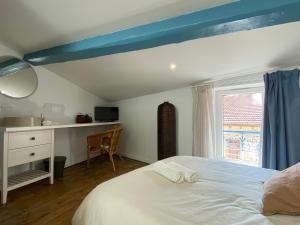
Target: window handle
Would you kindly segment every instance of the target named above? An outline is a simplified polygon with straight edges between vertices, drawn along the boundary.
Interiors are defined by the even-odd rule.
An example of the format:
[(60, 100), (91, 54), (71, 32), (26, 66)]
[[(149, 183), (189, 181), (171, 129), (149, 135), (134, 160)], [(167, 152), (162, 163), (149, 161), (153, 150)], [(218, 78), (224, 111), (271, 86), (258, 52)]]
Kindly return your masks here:
[(30, 140), (33, 140), (31, 141), (35, 140), (35, 137), (31, 137)]
[(34, 153), (30, 153), (30, 156), (34, 156), (36, 154)]

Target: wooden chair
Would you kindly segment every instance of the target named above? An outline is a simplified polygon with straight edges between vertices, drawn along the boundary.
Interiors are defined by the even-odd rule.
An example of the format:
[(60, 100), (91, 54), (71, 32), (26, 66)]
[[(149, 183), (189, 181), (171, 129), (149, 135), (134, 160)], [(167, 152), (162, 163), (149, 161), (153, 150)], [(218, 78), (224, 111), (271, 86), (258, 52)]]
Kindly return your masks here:
[(118, 154), (121, 159), (123, 159), (118, 151), (118, 143), (120, 135), (121, 134), (123, 129), (119, 127), (105, 131), (104, 132), (95, 134), (87, 137), (87, 167), (89, 168), (90, 164), (91, 154), (93, 152), (97, 152), (97, 151), (101, 154), (106, 153), (108, 154), (111, 162), (112, 162), (113, 169), (115, 172), (115, 167), (113, 157), (114, 154)]

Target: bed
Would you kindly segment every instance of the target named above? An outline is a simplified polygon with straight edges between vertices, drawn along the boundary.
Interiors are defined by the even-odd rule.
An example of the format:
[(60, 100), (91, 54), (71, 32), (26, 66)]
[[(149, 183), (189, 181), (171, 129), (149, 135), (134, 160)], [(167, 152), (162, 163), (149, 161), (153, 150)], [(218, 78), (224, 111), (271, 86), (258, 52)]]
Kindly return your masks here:
[(260, 213), (262, 205), (261, 201), (263, 182), (267, 180), (278, 171), (257, 168), (221, 161), (209, 160), (197, 157), (177, 156), (164, 160), (165, 162), (172, 161), (192, 169), (198, 171), (200, 178), (199, 182), (193, 183), (189, 183), (175, 184), (157, 174), (152, 171), (152, 165), (147, 166), (118, 177), (101, 184), (94, 189), (84, 200), (74, 215), (72, 225), (293, 225), (300, 224), (300, 217), (296, 216), (291, 216), (277, 215), (266, 217)]

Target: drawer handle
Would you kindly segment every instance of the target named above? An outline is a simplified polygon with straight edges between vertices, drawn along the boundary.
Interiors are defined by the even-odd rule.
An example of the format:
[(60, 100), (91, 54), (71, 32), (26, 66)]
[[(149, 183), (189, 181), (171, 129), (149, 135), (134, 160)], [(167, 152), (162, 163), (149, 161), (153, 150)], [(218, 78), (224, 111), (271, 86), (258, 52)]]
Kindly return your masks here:
[(34, 153), (30, 153), (30, 156), (34, 156), (36, 154)]
[(35, 137), (31, 137), (30, 140), (33, 140), (31, 141), (35, 140)]

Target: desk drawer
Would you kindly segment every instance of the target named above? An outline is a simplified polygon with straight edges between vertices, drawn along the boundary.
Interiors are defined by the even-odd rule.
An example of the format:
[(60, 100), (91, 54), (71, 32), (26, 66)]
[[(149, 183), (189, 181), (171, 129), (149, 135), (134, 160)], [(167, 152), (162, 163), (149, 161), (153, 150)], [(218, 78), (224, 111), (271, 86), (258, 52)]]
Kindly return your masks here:
[(43, 145), (31, 147), (17, 149), (8, 151), (8, 167), (10, 167), (35, 161), (47, 158), (49, 158), (51, 153), (51, 145), (49, 144), (45, 144), (47, 145)]
[(21, 132), (17, 132), (9, 133), (8, 138), (8, 149), (14, 149), (21, 148), (38, 145), (47, 144), (51, 143), (52, 138), (51, 135), (51, 130), (43, 130), (41, 131), (35, 131)]

